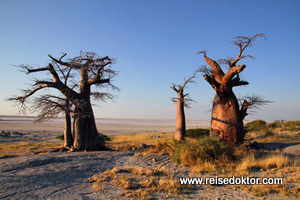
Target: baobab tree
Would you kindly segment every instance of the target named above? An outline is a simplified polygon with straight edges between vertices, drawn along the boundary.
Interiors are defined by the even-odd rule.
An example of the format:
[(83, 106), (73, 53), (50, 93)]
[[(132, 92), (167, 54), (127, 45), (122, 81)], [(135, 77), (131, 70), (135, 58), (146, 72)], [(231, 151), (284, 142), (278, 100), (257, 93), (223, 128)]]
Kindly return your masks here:
[[(109, 87), (113, 89), (119, 89), (110, 82), (118, 73), (110, 68), (114, 61), (115, 60), (107, 56), (103, 57), (99, 57), (95, 53), (89, 52), (81, 52), (79, 56), (68, 60), (69, 61), (63, 61), (64, 55), (58, 59), (49, 55), (52, 62), (45, 67), (38, 68), (34, 68), (24, 65), (19, 66), (28, 74), (43, 72), (47, 72), (51, 74), (51, 79), (36, 79), (32, 86), (32, 89), (25, 91), (25, 95), (12, 98), (10, 100), (16, 100), (23, 104), (27, 99), (38, 91), (47, 88), (53, 88), (59, 91), (74, 107), (73, 118), (73, 147), (78, 150), (97, 150), (106, 149), (104, 141), (99, 135), (97, 130), (93, 111), (91, 101), (91, 97), (98, 99), (112, 98), (111, 94), (104, 92), (92, 92), (92, 86), (102, 89)], [(59, 72), (63, 71), (67, 71), (68, 72), (73, 71), (79, 75), (78, 85), (75, 81), (74, 85), (78, 86), (78, 91), (74, 91), (77, 87), (74, 88), (70, 87), (62, 81), (62, 76), (59, 76)]]
[[(238, 47), (239, 51), (237, 57), (233, 58), (220, 59), (219, 63), (206, 56), (206, 51), (201, 51), (197, 54), (203, 54), (206, 62), (211, 68), (203, 67), (199, 70), (204, 73), (204, 78), (212, 87), (216, 92), (216, 94), (213, 102), (212, 115), (210, 129), (210, 133), (219, 137), (224, 143), (235, 146), (243, 142), (244, 138), (244, 131), (243, 120), (247, 113), (248, 108), (257, 105), (262, 105), (267, 102), (260, 97), (248, 98), (240, 106), (236, 97), (233, 91), (233, 87), (235, 87), (250, 84), (246, 81), (241, 80), (239, 74), (245, 69), (246, 65), (236, 65), (239, 61), (245, 58), (254, 58), (249, 55), (243, 55), (246, 48), (251, 46), (254, 41), (257, 37), (266, 37), (261, 33), (252, 36), (248, 37), (241, 36), (235, 37), (232, 44)], [(225, 64), (229, 66), (228, 70), (225, 74), (219, 64)]]
[(34, 102), (32, 106), (34, 112), (38, 112), (39, 113), (36, 120), (34, 122), (36, 123), (44, 121), (48, 119), (52, 119), (57, 118), (62, 112), (64, 116), (64, 147), (71, 148), (73, 145), (72, 127), (71, 118), (71, 113), (73, 113), (72, 106), (72, 105), (67, 98), (62, 97), (53, 95), (45, 94), (47, 95), (42, 95), (36, 98), (35, 98)]
[(193, 101), (189, 96), (189, 94), (188, 93), (184, 94), (184, 90), (187, 86), (188, 83), (195, 82), (192, 80), (196, 77), (194, 74), (193, 76), (186, 80), (184, 80), (184, 84), (182, 85), (177, 85), (173, 84), (171, 87), (177, 94), (178, 97), (176, 98), (172, 98), (172, 100), (176, 105), (177, 103), (176, 116), (176, 121), (175, 134), (174, 136), (177, 141), (181, 141), (185, 139), (186, 131), (186, 122), (184, 108), (185, 107), (189, 108), (190, 103)]

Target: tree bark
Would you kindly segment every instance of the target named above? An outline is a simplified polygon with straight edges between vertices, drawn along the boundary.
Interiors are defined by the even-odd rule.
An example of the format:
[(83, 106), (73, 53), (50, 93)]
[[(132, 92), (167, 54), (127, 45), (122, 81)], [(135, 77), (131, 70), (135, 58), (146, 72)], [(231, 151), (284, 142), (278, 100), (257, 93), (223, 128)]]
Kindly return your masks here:
[(77, 107), (75, 108), (74, 121), (74, 126), (73, 134), (74, 140), (73, 145), (75, 149), (80, 150), (103, 150), (107, 149), (107, 148), (104, 141), (99, 135), (96, 126), (95, 119), (93, 114), (92, 107), (90, 101), (84, 103), (81, 107)]
[(88, 71), (85, 66), (81, 66), (80, 77), (80, 98), (76, 100), (75, 104), (74, 123), (74, 130), (73, 136), (74, 134), (74, 140), (73, 145), (75, 149), (82, 150), (102, 150), (107, 149), (104, 140), (100, 136), (97, 130), (94, 116), (90, 99), (91, 91), (91, 86), (88, 80)]
[(64, 146), (67, 147), (71, 148), (73, 144), (73, 140), (71, 126), (71, 118), (70, 113), (66, 111), (65, 114), (65, 118), (64, 135)]
[(231, 89), (230, 89), (223, 93), (217, 92), (213, 101), (212, 116), (210, 130), (210, 134), (218, 137), (222, 141), (226, 144), (233, 146), (235, 146), (242, 143), (244, 138), (244, 133), (243, 122), (241, 114), (239, 109), (239, 105), (236, 97)]
[(204, 51), (204, 57), (207, 63), (211, 66), (212, 70), (211, 72), (207, 71), (203, 78), (212, 86), (216, 93), (213, 103), (211, 123), (210, 130), (210, 134), (219, 138), (223, 143), (231, 146), (235, 146), (239, 144), (243, 143), (244, 135), (243, 118), (240, 111), (238, 101), (235, 95), (232, 90), (233, 87), (236, 86), (248, 84), (248, 82), (242, 81), (240, 80), (238, 74), (247, 66), (243, 65), (235, 66), (236, 61), (233, 66), (231, 64), (229, 69), (224, 75), (224, 73), (217, 62), (207, 57)]
[(181, 141), (185, 139), (186, 131), (186, 123), (185, 118), (184, 107), (183, 94), (181, 97), (179, 93), (178, 98), (177, 106), (176, 117), (176, 121), (175, 136), (174, 136), (177, 141)]

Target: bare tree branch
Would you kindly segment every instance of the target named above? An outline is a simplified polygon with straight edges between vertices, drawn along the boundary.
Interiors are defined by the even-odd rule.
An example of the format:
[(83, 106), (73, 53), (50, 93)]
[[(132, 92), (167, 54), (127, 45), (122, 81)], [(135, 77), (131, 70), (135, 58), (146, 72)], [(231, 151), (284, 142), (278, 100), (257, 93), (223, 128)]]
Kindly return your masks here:
[(213, 88), (214, 89), (217, 91), (218, 91), (220, 87), (220, 83), (216, 81), (213, 75), (203, 75), (204, 78)]
[(248, 57), (253, 58), (252, 56), (248, 55), (242, 55), (243, 53), (246, 48), (251, 46), (255, 39), (255, 38), (260, 37), (264, 37), (266, 39), (265, 35), (262, 33), (260, 33), (253, 36), (245, 37), (246, 36), (241, 36), (235, 37), (235, 39), (232, 43), (233, 45), (238, 46), (239, 50), (239, 54), (238, 54), (237, 58), (231, 61), (230, 66), (231, 67), (235, 66), (237, 62), (243, 58), (244, 58)]
[(195, 74), (186, 80), (184, 77), (184, 84), (182, 85), (177, 85), (173, 83), (171, 87), (171, 89), (172, 89), (177, 93), (178, 97), (176, 98), (172, 98), (172, 101), (177, 104), (178, 103), (183, 103), (185, 107), (189, 108), (189, 106), (192, 102), (196, 102), (190, 98), (188, 93), (186, 94), (183, 93), (185, 88), (187, 88), (187, 84), (190, 83), (195, 83), (194, 78), (195, 80), (197, 71)]
[[(211, 66), (212, 70), (208, 69), (206, 66), (202, 66), (198, 71), (204, 73), (204, 79), (211, 84), (213, 88), (219, 92), (224, 92), (231, 87), (234, 87), (243, 85), (247, 85), (249, 83), (246, 81), (242, 81), (238, 78), (233, 78), (237, 75), (247, 66), (243, 65), (236, 66), (237, 62), (244, 58), (254, 58), (250, 55), (243, 55), (243, 53), (247, 47), (251, 46), (254, 41), (257, 37), (265, 37), (263, 33), (260, 33), (253, 36), (246, 37), (242, 36), (235, 37), (232, 43), (239, 48), (239, 53), (237, 58), (228, 57), (225, 59), (218, 59), (219, 63), (211, 59), (206, 56), (206, 50), (202, 51), (196, 54), (203, 54), (207, 64)], [(225, 75), (218, 63), (227, 64), (230, 68)]]
[(240, 112), (243, 120), (248, 114), (248, 110), (251, 109), (259, 109), (260, 107), (265, 105), (269, 103), (272, 103), (272, 101), (265, 100), (262, 96), (257, 95), (254, 95), (250, 96), (246, 96), (238, 100), (241, 102), (243, 101), (242, 105), (240, 102), (241, 106)]
[(226, 88), (228, 87), (230, 82), (234, 76), (240, 73), (246, 66), (247, 65), (241, 65), (239, 66), (235, 66), (231, 67), (228, 71), (224, 76), (222, 80), (221, 85), (222, 87)]
[(115, 98), (115, 96), (110, 93), (104, 92), (92, 92), (91, 95), (94, 99), (95, 100), (106, 102), (107, 100), (111, 100)]
[[(203, 53), (204, 55), (205, 60), (208, 65), (212, 68), (211, 73), (212, 74), (213, 74), (216, 81), (220, 83), (221, 83), (222, 79), (223, 79), (224, 73), (219, 64), (220, 63), (218, 63), (210, 58), (206, 56), (206, 51), (201, 51), (197, 54), (199, 54)], [(204, 69), (202, 66), (202, 70)], [(200, 69), (201, 71), (201, 68)]]
[(240, 80), (239, 74), (238, 73), (236, 77), (232, 79), (231, 84), (232, 82), (232, 87), (240, 86), (244, 85), (248, 85), (249, 83), (246, 81)]

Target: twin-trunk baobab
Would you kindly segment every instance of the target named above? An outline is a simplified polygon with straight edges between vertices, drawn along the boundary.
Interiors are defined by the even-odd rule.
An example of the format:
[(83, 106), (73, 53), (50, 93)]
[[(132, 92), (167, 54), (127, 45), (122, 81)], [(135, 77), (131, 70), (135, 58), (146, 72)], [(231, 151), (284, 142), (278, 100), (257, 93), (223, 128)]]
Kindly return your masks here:
[[(28, 98), (40, 90), (46, 88), (53, 88), (59, 91), (66, 99), (65, 103), (72, 104), (72, 111), (69, 108), (70, 105), (65, 105), (61, 110), (65, 110), (66, 124), (65, 134), (70, 136), (70, 113), (72, 112), (73, 118), (73, 130), (72, 139), (65, 141), (66, 145), (70, 146), (70, 142), (73, 142), (72, 146), (78, 150), (97, 150), (106, 149), (104, 141), (99, 135), (96, 126), (95, 119), (91, 103), (91, 96), (98, 100), (103, 100), (106, 98), (112, 98), (111, 94), (103, 92), (92, 92), (92, 86), (96, 86), (98, 88), (110, 87), (113, 89), (117, 89), (111, 82), (112, 78), (118, 73), (110, 68), (114, 60), (107, 56), (105, 57), (99, 57), (94, 53), (88, 52), (82, 53), (79, 56), (62, 62), (62, 59), (66, 54), (57, 59), (49, 55), (52, 61), (46, 67), (34, 68), (23, 65), (19, 66), (28, 74), (40, 72), (46, 72), (51, 75), (51, 79), (37, 79), (30, 90), (25, 90), (25, 94), (22, 96), (11, 98), (11, 100), (17, 100), (23, 105)], [(71, 71), (75, 72), (72, 78), (72, 86), (68, 86), (66, 81), (71, 75)], [(50, 102), (49, 97), (44, 103)], [(80, 79), (76, 83), (75, 78)], [(48, 109), (52, 106), (48, 105)], [(76, 92), (75, 89), (79, 89)]]
[[(233, 91), (233, 87), (248, 85), (248, 82), (241, 80), (239, 74), (245, 69), (246, 65), (236, 65), (242, 59), (248, 57), (253, 58), (249, 55), (243, 55), (245, 49), (250, 46), (256, 37), (264, 37), (264, 34), (260, 33), (250, 37), (244, 37), (242, 36), (236, 37), (232, 43), (239, 48), (239, 52), (236, 58), (219, 59), (219, 63), (206, 56), (206, 51), (199, 52), (198, 54), (203, 54), (206, 62), (211, 68), (211, 70), (205, 66), (198, 71), (204, 72), (204, 78), (212, 87), (216, 92), (213, 102), (211, 122), (210, 129), (210, 133), (217, 136), (220, 140), (229, 145), (235, 146), (243, 142), (244, 138), (244, 129), (243, 120), (247, 114), (247, 109), (252, 106), (257, 105), (262, 105), (268, 102), (259, 97), (247, 97), (240, 107), (238, 101)], [(227, 64), (229, 67), (228, 71), (224, 73), (219, 64)]]

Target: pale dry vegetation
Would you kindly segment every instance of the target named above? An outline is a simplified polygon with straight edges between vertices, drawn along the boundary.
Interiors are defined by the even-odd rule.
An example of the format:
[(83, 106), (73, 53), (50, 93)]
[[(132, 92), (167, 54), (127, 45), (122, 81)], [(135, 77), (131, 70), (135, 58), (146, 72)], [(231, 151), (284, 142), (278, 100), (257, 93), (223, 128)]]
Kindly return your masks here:
[(250, 122), (245, 125), (246, 135), (245, 139), (251, 142), (255, 142), (254, 141), (263, 143), (264, 142), (300, 142), (300, 121), (283, 121), (285, 120), (278, 121), (278, 120), (271, 123), (268, 123), (262, 120), (256, 120), (251, 122)]
[(62, 147), (63, 144), (61, 143), (50, 143), (42, 142), (38, 143), (26, 142), (14, 142), (16, 143), (6, 144), (0, 144), (0, 158), (25, 155), (32, 154), (43, 154), (55, 149)]
[[(264, 197), (262, 196), (267, 196), (271, 194), (279, 194), (290, 197), (298, 198), (300, 194), (300, 168), (299, 163), (294, 163), (290, 162), (285, 165), (281, 167), (275, 167), (271, 169), (265, 170), (259, 173), (259, 177), (264, 178), (271, 178), (278, 177), (283, 178), (283, 184), (276, 184), (272, 185), (268, 184), (266, 185), (250, 185), (236, 186), (236, 187), (245, 191), (251, 193), (255, 196)], [(279, 158), (277, 162), (281, 165), (282, 161), (282, 158)], [(248, 172), (248, 177), (253, 175), (250, 175)], [(271, 162), (274, 163), (274, 159), (273, 161), (269, 161)]]
[(240, 172), (245, 171), (250, 171), (253, 169), (260, 169), (267, 170), (273, 168), (278, 168), (278, 169), (288, 166), (292, 163), (287, 156), (280, 154), (275, 155), (277, 154), (270, 155), (266, 157), (260, 158), (255, 158), (255, 154), (252, 153), (242, 159), (241, 163), (236, 166), (236, 171)]
[(147, 168), (124, 167), (122, 168), (115, 168), (106, 171), (100, 174), (93, 176), (90, 180), (94, 182), (92, 188), (97, 192), (105, 191), (105, 188), (110, 186), (107, 184), (112, 184), (118, 187), (123, 190), (122, 194), (126, 197), (134, 199), (152, 199), (151, 193), (160, 192), (164, 193), (167, 197), (171, 194), (185, 194), (190, 191), (190, 187), (185, 185), (180, 185), (178, 181), (171, 172), (164, 168), (159, 169), (155, 168), (151, 169)]
[(125, 151), (139, 149), (143, 149), (147, 147), (155, 147), (153, 146), (157, 144), (157, 141), (171, 141), (173, 137), (173, 133), (159, 132), (157, 133), (146, 133), (126, 135), (120, 135), (111, 137), (111, 141), (108, 141), (107, 144), (108, 147), (115, 150)]
[[(287, 156), (283, 155), (280, 148), (275, 150), (261, 149), (256, 149), (249, 146), (250, 142), (269, 142), (273, 143), (284, 142), (293, 142), (298, 141), (294, 136), (300, 133), (294, 130), (300, 130), (298, 124), (289, 122), (288, 124), (292, 124), (298, 127), (293, 127), (285, 125), (281, 128), (274, 128), (274, 123), (270, 124), (265, 123), (262, 128), (254, 124), (253, 129), (247, 131), (247, 140), (246, 144), (233, 149), (220, 144), (212, 138), (198, 137), (194, 135), (186, 139), (186, 142), (178, 143), (172, 140), (166, 141), (161, 141), (157, 142), (156, 146), (145, 151), (136, 153), (135, 156), (147, 156), (153, 154), (159, 155), (168, 153), (172, 159), (181, 165), (189, 167), (192, 173), (205, 175), (206, 174), (228, 177), (233, 176), (252, 176), (253, 172), (257, 177), (282, 177), (285, 183), (278, 185), (246, 185), (237, 187), (256, 196), (266, 196), (270, 194), (279, 194), (287, 196), (296, 197), (300, 195), (300, 164)], [(281, 133), (285, 130), (285, 134)]]

